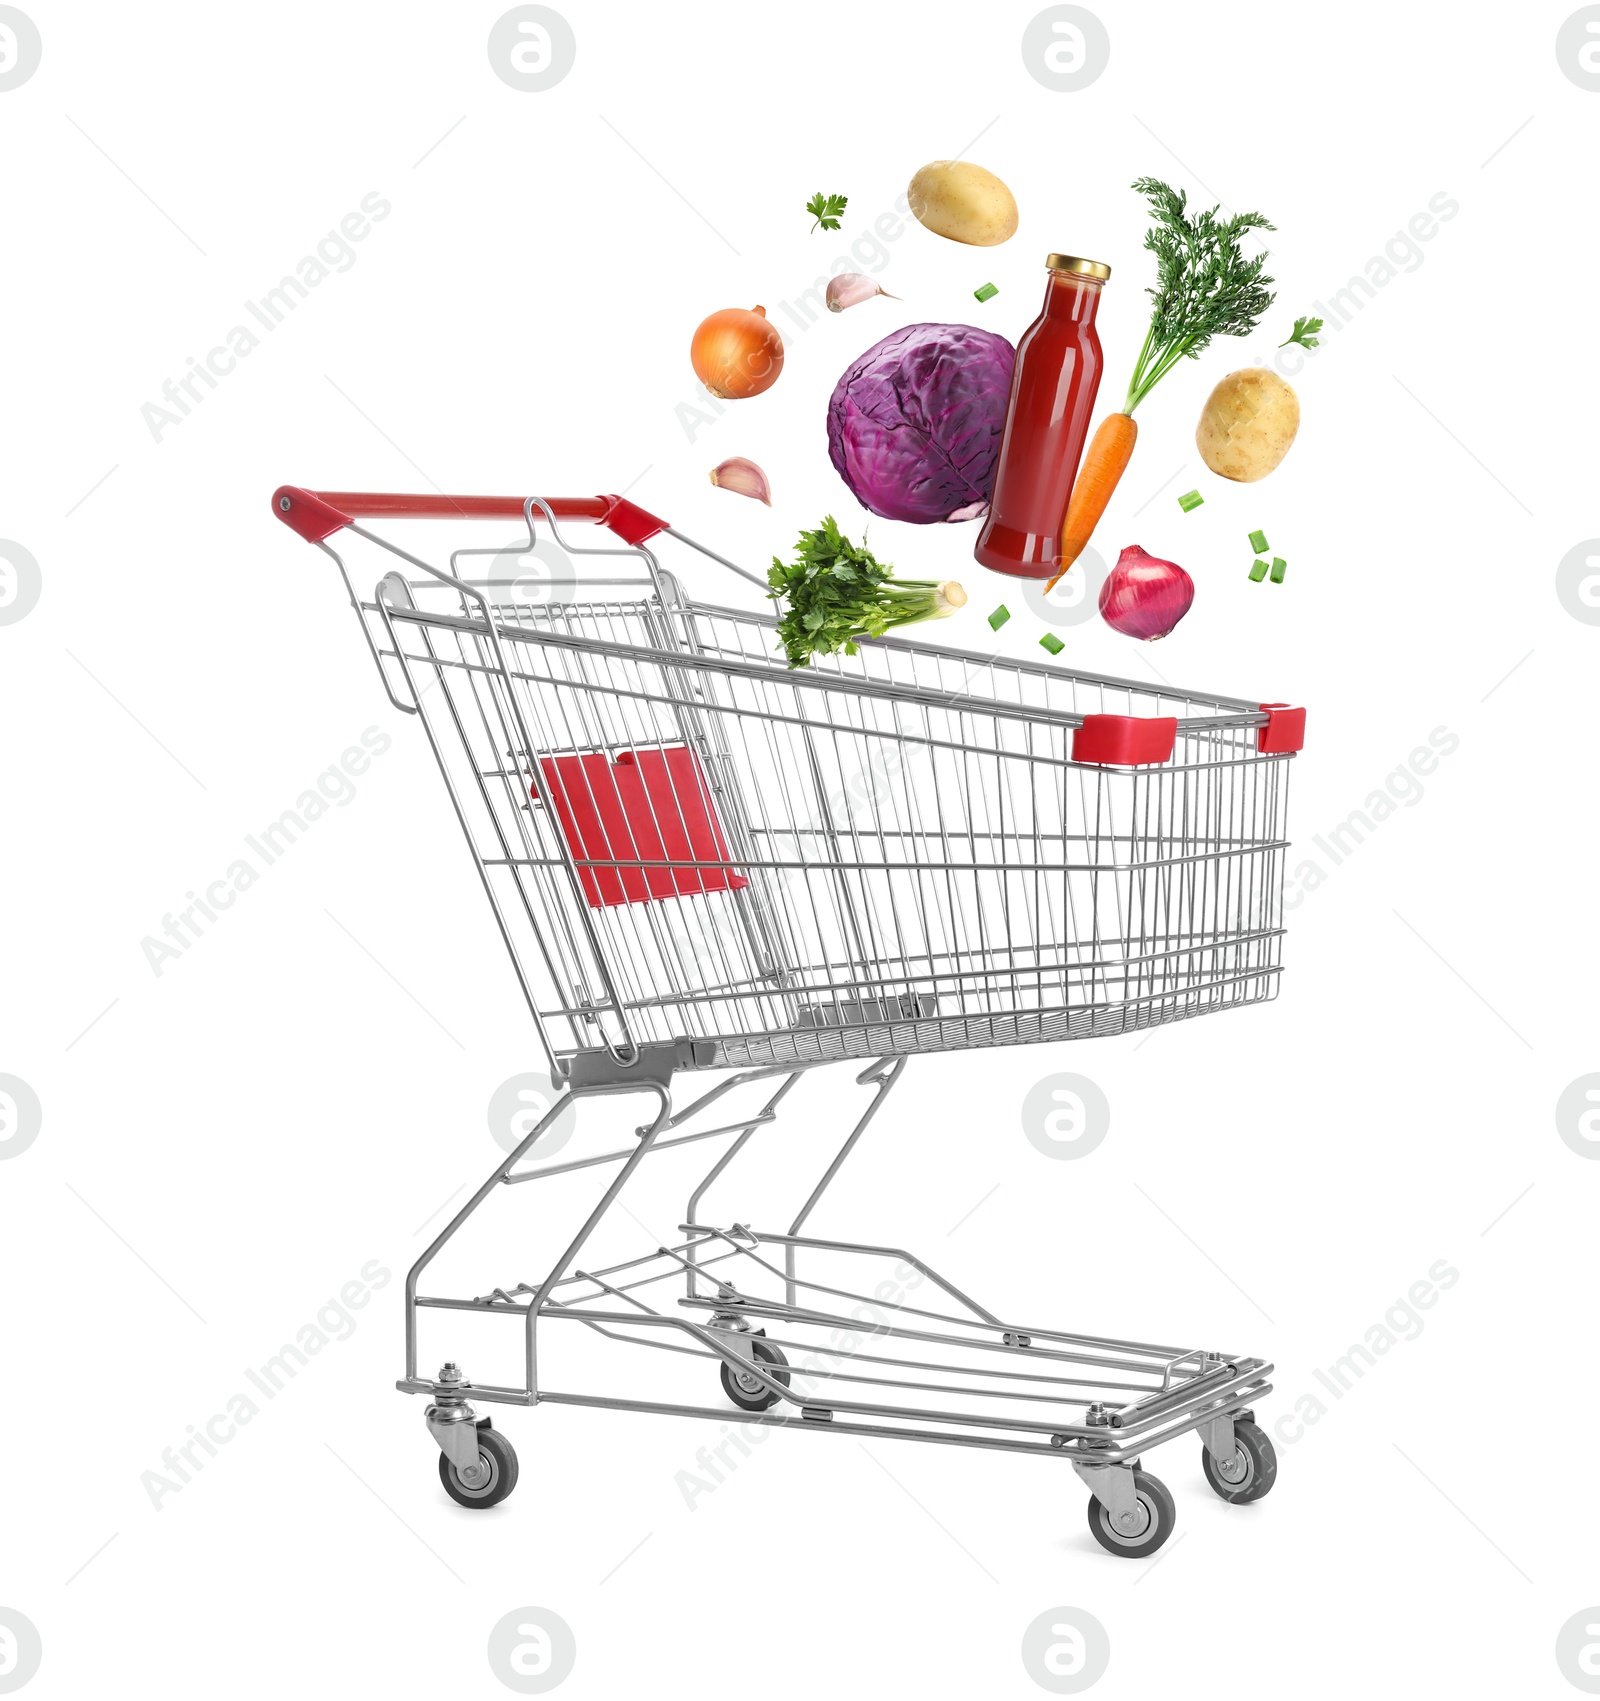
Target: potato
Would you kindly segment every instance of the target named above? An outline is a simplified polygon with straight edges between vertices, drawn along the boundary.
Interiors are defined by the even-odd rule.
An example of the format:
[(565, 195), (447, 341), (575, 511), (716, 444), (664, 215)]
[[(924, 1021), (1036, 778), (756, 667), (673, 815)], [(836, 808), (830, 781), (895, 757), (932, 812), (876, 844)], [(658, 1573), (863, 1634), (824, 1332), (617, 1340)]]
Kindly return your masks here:
[(1254, 482), (1268, 475), (1280, 464), (1295, 439), (1301, 417), (1296, 391), (1268, 368), (1246, 368), (1229, 374), (1216, 385), (1205, 404), (1196, 431), (1196, 444), (1203, 461), (1214, 474), (1239, 482)]
[(923, 167), (913, 177), (907, 190), (910, 209), (919, 222), (937, 235), (970, 245), (991, 246), (1005, 242), (1017, 231), (1018, 213), (1014, 198), (1004, 182), (981, 166), (965, 161), (938, 160)]

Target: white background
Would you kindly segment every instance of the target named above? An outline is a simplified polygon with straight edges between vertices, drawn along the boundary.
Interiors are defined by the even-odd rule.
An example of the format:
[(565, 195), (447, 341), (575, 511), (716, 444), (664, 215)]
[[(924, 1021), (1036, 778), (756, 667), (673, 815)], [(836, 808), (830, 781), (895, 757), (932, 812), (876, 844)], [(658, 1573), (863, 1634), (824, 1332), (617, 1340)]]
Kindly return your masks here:
[[(1556, 562), (1593, 533), (1591, 160), (1600, 100), (1560, 74), (1557, 7), (1100, 5), (1112, 61), (1087, 91), (1055, 94), (1026, 74), (1018, 43), (1037, 5), (563, 5), (579, 55), (559, 88), (520, 94), (492, 74), (484, 44), (502, 5), (29, 6), (45, 45), (38, 75), (0, 99), (7, 229), (3, 532), (41, 563), (39, 606), (0, 632), (5, 946), (0, 1065), (39, 1094), (43, 1132), (0, 1172), (7, 1473), (0, 1597), (43, 1636), (37, 1695), (504, 1692), (485, 1661), (490, 1627), (528, 1603), (560, 1613), (579, 1643), (568, 1692), (1040, 1694), (1020, 1663), (1024, 1627), (1060, 1604), (1094, 1613), (1112, 1638), (1103, 1694), (1565, 1693), (1554, 1637), (1594, 1597), (1593, 1213), (1600, 1172), (1557, 1138), (1555, 1099), (1596, 1061), (1592, 737), (1599, 634), (1557, 601)], [(1206, 1491), (1190, 1439), (1150, 1460), (1178, 1499), (1178, 1533), (1154, 1565), (1113, 1560), (1091, 1542), (1076, 1479), (1006, 1455), (778, 1436), (691, 1512), (674, 1480), (717, 1427), (550, 1408), (503, 1418), (523, 1460), (518, 1492), (482, 1517), (446, 1501), (418, 1402), (400, 1397), (400, 1283), (445, 1200), (496, 1162), (485, 1102), (537, 1054), (422, 737), (385, 703), (330, 564), (271, 518), (274, 485), (559, 494), (619, 490), (756, 568), (825, 512), (865, 521), (825, 457), (824, 403), (843, 365), (899, 322), (960, 319), (1017, 336), (1035, 313), (1051, 248), (1107, 259), (1105, 405), (1116, 405), (1145, 324), (1142, 174), (1270, 216), (1278, 300), (1258, 335), (1172, 373), (1141, 409), (1138, 452), (1097, 540), (1181, 558), (1200, 584), (1194, 613), (1152, 653), (1092, 622), (1066, 628), (1064, 663), (1309, 705), (1290, 831), (1328, 877), (1293, 904), (1279, 1001), (1131, 1040), (918, 1059), (815, 1225), (913, 1246), (1006, 1316), (1256, 1353), (1276, 1361), (1281, 1475), (1269, 1500), (1234, 1510)], [(893, 294), (792, 335), (780, 384), (687, 439), (689, 333), (715, 307), (795, 300), (929, 161), (973, 140), (1022, 207), (1009, 245), (966, 250), (910, 225), (872, 264)], [(1442, 192), (1460, 209), (1297, 375), (1305, 423), (1287, 463), (1265, 485), (1225, 487), (1197, 463), (1192, 425), (1211, 383), (1276, 344)], [(394, 740), (340, 806), (159, 977), (140, 946), (372, 726)], [(372, 1259), (393, 1277), (339, 1340), (157, 1511), (140, 1480)], [(393, 210), (281, 327), (157, 442), (140, 411), (374, 190)], [(1460, 1281), (1314, 1428), (1287, 1421), (1316, 1378), (1442, 1258)], [(1063, 1069), (1090, 1075), (1112, 1104), (1110, 1137), (1079, 1163), (1041, 1156), (1018, 1119), (1028, 1088)], [(964, 575), (974, 602), (950, 642), (989, 644), (983, 613), (1015, 592), (970, 563), (973, 529), (872, 525), (873, 547), (905, 572)], [(1460, 746), (1337, 867), (1312, 844), (1379, 789), (1439, 727)], [(771, 1163), (820, 1167), (858, 1090), (820, 1076)], [(466, 1292), (536, 1275), (549, 1238), (513, 1212), (511, 1239), (461, 1254)], [(710, 488), (708, 467), (741, 452), (772, 474), (773, 511)], [(630, 1199), (644, 1226), (677, 1220), (687, 1169)], [(850, 195), (844, 232), (810, 235), (802, 204), (818, 189)], [(1281, 588), (1246, 580), (1254, 526), (1292, 563)], [(1003, 647), (1032, 654), (1042, 624), (1019, 612)]]

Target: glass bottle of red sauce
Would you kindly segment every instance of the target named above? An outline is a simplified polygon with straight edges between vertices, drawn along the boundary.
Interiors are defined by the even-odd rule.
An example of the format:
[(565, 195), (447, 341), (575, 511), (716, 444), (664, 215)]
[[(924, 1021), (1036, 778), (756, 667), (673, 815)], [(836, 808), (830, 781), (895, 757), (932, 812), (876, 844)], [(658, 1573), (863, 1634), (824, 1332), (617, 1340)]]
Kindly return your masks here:
[(1102, 355), (1095, 324), (1098, 302), (1111, 268), (1099, 262), (1053, 253), (1046, 258), (1050, 276), (1042, 312), (1021, 338), (1017, 351), (991, 508), (973, 553), (982, 566), (1016, 577), (1046, 579), (1054, 576), (1060, 560), (1060, 536), (1102, 374)]

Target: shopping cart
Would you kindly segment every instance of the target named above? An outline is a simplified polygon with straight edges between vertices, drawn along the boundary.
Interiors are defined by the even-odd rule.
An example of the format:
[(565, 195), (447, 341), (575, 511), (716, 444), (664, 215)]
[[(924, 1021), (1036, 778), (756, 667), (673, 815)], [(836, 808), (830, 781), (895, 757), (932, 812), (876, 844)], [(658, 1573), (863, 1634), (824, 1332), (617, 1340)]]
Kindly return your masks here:
[[(960, 1444), (1065, 1459), (1090, 1489), (1089, 1527), (1113, 1554), (1147, 1555), (1170, 1536), (1174, 1502), (1140, 1460), (1155, 1445), (1198, 1430), (1207, 1480), (1225, 1501), (1251, 1502), (1272, 1487), (1274, 1451), (1252, 1416), (1273, 1367), (1257, 1358), (1006, 1323), (907, 1250), (806, 1235), (807, 1221), (915, 1053), (1116, 1035), (1270, 999), (1278, 989), (1288, 767), (1303, 738), (1304, 712), (889, 638), (789, 671), (769, 615), (690, 599), (647, 544), (662, 534), (759, 586), (762, 581), (625, 500), (355, 495), (280, 488), (274, 512), (336, 562), (393, 706), (421, 720), (561, 1095), (419, 1258), (407, 1277), (405, 1392), (425, 1394), (444, 1487), (460, 1505), (484, 1509), (509, 1495), (518, 1474), (513, 1447), (472, 1402), (553, 1403), (726, 1420), (725, 1406), (636, 1397), (637, 1346), (680, 1354), (657, 1370), (701, 1377), (681, 1356), (707, 1360), (751, 1424)], [(706, 1195), (810, 1069), (852, 1059), (871, 1098), (784, 1233), (701, 1215)], [(421, 1273), (495, 1190), (613, 1164), (608, 1186), (546, 1272), (469, 1298), (419, 1293)], [(593, 1269), (579, 1259), (646, 1155), (713, 1137), (728, 1142), (691, 1192), (675, 1244)], [(418, 1373), (418, 1316), (435, 1308), (520, 1321), (522, 1385), (471, 1384), (452, 1361), (433, 1379)], [(576, 1097), (636, 1093), (653, 1100), (653, 1116), (622, 1149), (529, 1167), (523, 1163)], [(604, 1339), (607, 1376), (626, 1370), (627, 1392), (561, 1392), (540, 1382), (548, 1326), (569, 1321)], [(517, 536), (430, 563), (359, 523), (376, 519), (520, 520)], [(363, 599), (330, 538), (348, 552), (371, 545), (391, 567)], [(561, 530), (571, 520), (601, 523), (616, 540), (584, 547)], [(732, 1071), (675, 1109), (676, 1077)], [(662, 1283), (680, 1288), (672, 1310), (649, 1302)], [(546, 534), (561, 550), (555, 570), (538, 565)]]

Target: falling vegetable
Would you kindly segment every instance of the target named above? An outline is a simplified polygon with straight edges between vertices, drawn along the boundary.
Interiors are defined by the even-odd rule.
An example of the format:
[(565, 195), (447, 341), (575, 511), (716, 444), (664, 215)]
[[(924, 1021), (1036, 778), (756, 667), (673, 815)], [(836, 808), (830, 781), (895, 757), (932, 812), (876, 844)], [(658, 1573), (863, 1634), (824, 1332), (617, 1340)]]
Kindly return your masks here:
[(997, 631), (1009, 621), (1011, 617), (1010, 612), (1005, 605), (1001, 603), (987, 618), (991, 629)]
[(981, 303), (988, 301), (999, 293), (997, 286), (990, 282), (982, 286), (974, 292), (975, 299)]
[(1101, 588), (1098, 607), (1103, 618), (1116, 632), (1150, 642), (1168, 635), (1189, 611), (1194, 599), (1194, 584), (1189, 574), (1178, 564), (1151, 556), (1137, 545), (1124, 548)]
[(776, 628), (792, 669), (807, 665), (812, 655), (856, 654), (861, 636), (880, 637), (892, 628), (919, 621), (946, 617), (968, 601), (962, 586), (952, 581), (898, 580), (864, 548), (853, 546), (830, 514), (820, 528), (800, 533), (797, 560), (788, 564), (775, 556), (768, 577), (770, 599), (787, 604)]
[(1158, 259), (1158, 285), (1148, 291), (1153, 300), (1152, 319), (1128, 388), (1123, 411), (1104, 418), (1086, 452), (1075, 482), (1063, 530), (1061, 568), (1045, 587), (1047, 593), (1087, 545), (1130, 458), (1138, 434), (1132, 414), (1158, 381), (1182, 358), (1196, 359), (1216, 335), (1247, 336), (1274, 298), (1267, 287), (1273, 280), (1262, 275), (1266, 253), (1246, 261), (1240, 245), (1248, 231), (1276, 228), (1259, 213), (1244, 213), (1219, 222), (1216, 208), (1189, 218), (1186, 194), (1152, 178), (1140, 178), (1132, 186), (1149, 200), (1153, 223), (1144, 244)]
[(1237, 482), (1256, 482), (1276, 469), (1293, 445), (1300, 422), (1300, 403), (1293, 388), (1269, 368), (1248, 368), (1230, 373), (1213, 388), (1203, 408), (1195, 433), (1196, 447), (1210, 472)]
[(1052, 633), (1047, 633), (1039, 639), (1040, 645), (1053, 655), (1058, 655), (1065, 649), (1065, 643)]
[(881, 289), (876, 280), (865, 274), (853, 273), (841, 273), (829, 281), (826, 294), (826, 304), (829, 311), (836, 313), (880, 295), (890, 299), (900, 299)]
[(1197, 489), (1181, 495), (1178, 499), (1180, 507), (1185, 513), (1190, 512), (1199, 506), (1203, 505), (1204, 499)]
[(715, 486), (743, 496), (754, 498), (771, 507), (770, 484), (763, 470), (753, 462), (743, 457), (733, 457), (722, 462), (710, 472), (710, 482)]
[(1254, 561), (1249, 573), (1250, 581), (1259, 583), (1265, 579), (1270, 565), (1265, 559), (1259, 558)]
[(890, 519), (921, 525), (971, 519), (986, 514), (992, 494), (1015, 355), (1011, 344), (997, 333), (965, 325), (915, 324), (894, 331), (857, 357), (841, 376), (828, 402), (827, 432), (830, 460), (857, 500), (871, 512)]
[(825, 195), (820, 191), (807, 202), (805, 210), (814, 216), (812, 234), (819, 228), (833, 230), (841, 229), (840, 217), (848, 205), (848, 197), (835, 194)]
[(712, 395), (720, 399), (746, 399), (760, 394), (772, 386), (782, 371), (785, 350), (779, 332), (767, 322), (763, 306), (747, 310), (728, 308), (711, 314), (698, 326), (691, 343), (691, 363), (697, 376)]
[(1018, 206), (1008, 186), (995, 174), (967, 160), (936, 160), (918, 170), (907, 187), (907, 204), (920, 225), (945, 238), (970, 245), (993, 246), (1007, 241), (1018, 227)]
[(1138, 428), (1128, 413), (1111, 413), (1101, 422), (1086, 452), (1074, 482), (1063, 530), (1060, 568), (1044, 587), (1047, 594), (1087, 545), (1133, 452)]
[(1287, 563), (1283, 558), (1275, 556), (1272, 561), (1270, 571), (1270, 581), (1275, 584), (1281, 584), (1285, 576)]
[(1251, 532), (1248, 538), (1252, 551), (1258, 554), (1264, 554), (1269, 546), (1264, 531), (1258, 529)]
[(1322, 330), (1324, 322), (1321, 318), (1308, 316), (1296, 318), (1290, 337), (1277, 347), (1285, 347), (1291, 344), (1299, 344), (1309, 350), (1315, 349), (1320, 341), (1316, 334)]

